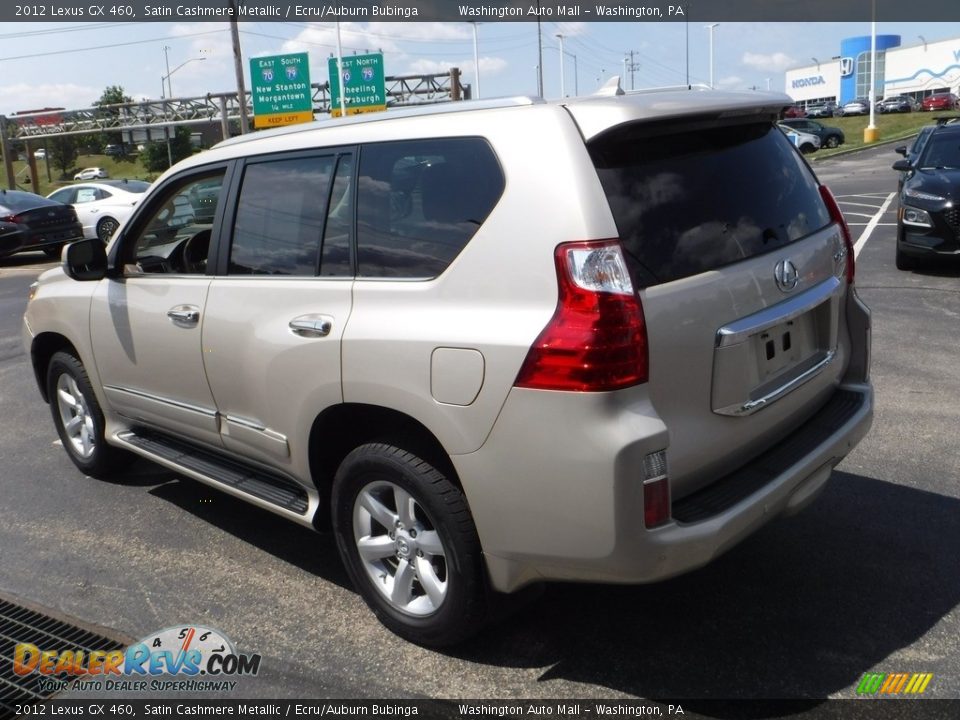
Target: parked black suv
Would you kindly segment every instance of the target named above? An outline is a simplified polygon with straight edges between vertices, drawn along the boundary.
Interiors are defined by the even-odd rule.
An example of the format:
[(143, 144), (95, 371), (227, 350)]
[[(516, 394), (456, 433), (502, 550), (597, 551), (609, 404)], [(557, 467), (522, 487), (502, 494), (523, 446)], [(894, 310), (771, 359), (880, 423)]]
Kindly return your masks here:
[(894, 163), (893, 168), (905, 174), (901, 192), (897, 226), (896, 267), (901, 270), (914, 269), (924, 259), (948, 256), (955, 257), (960, 253), (960, 142), (960, 123), (943, 123), (930, 130), (926, 142), (916, 159), (905, 158)]
[(796, 130), (815, 135), (821, 139), (821, 147), (830, 148), (835, 148), (845, 142), (845, 136), (843, 132), (840, 128), (826, 126), (816, 121), (805, 119), (788, 119), (780, 120), (781, 124), (786, 125)]

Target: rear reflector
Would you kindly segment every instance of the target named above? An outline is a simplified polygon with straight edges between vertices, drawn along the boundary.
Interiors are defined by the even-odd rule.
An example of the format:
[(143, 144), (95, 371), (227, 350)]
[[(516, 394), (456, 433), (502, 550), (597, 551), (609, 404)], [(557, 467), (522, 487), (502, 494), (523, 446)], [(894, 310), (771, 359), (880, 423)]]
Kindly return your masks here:
[(845, 219), (834, 196), (827, 186), (821, 185), (819, 188), (821, 196), (825, 204), (828, 209), (831, 220), (840, 226), (847, 253), (846, 277), (848, 284), (853, 284), (855, 273), (855, 260), (854, 249), (851, 232)]
[(644, 523), (646, 528), (651, 529), (664, 524), (670, 520), (670, 504), (669, 481), (664, 477), (659, 479), (645, 481), (643, 486), (644, 494)]
[(641, 302), (633, 289), (619, 240), (565, 243), (556, 248), (555, 263), (558, 281), (558, 304), (553, 316), (530, 349), (515, 382), (518, 387), (552, 390), (588, 392), (616, 390), (646, 382), (648, 378), (647, 336)]

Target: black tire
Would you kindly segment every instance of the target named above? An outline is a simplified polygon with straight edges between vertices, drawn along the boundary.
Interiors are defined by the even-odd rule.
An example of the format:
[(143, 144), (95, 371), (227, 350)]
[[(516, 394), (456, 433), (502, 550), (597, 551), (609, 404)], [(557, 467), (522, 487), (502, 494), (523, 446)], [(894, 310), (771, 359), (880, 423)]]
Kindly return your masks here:
[(834, 149), (840, 145), (839, 139), (836, 135), (832, 135), (827, 137), (825, 144), (827, 148)]
[(817, 150), (814, 145), (810, 143), (806, 143), (802, 145), (800, 149), (802, 154), (806, 155), (811, 154)]
[[(479, 539), (464, 496), (442, 473), (420, 458), (395, 446), (377, 443), (358, 446), (342, 461), (334, 480), (331, 506), (333, 526), (340, 553), (353, 584), (381, 622), (394, 633), (414, 643), (435, 647), (456, 644), (478, 632), (487, 616), (487, 596)], [(362, 559), (359, 546), (364, 542), (377, 551)]]
[(112, 217), (107, 216), (99, 220), (96, 227), (97, 237), (106, 244), (108, 242), (119, 225), (118, 221)]
[(54, 246), (43, 248), (43, 252), (47, 257), (55, 259), (60, 259), (63, 245)]
[[(107, 445), (104, 435), (105, 424), (102, 411), (83, 365), (72, 353), (63, 351), (54, 354), (48, 366), (46, 382), (49, 403), (57, 432), (70, 459), (85, 474), (95, 477), (106, 477), (127, 465), (132, 458), (129, 454)], [(67, 424), (79, 418), (79, 435), (73, 435)], [(72, 408), (60, 390), (73, 397)]]

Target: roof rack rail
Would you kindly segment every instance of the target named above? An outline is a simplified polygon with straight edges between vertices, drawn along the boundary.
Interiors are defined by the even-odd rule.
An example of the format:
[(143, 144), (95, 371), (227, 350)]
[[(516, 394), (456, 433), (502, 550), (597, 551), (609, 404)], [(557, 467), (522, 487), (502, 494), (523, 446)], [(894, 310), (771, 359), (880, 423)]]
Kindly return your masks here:
[(370, 113), (359, 113), (343, 118), (327, 118), (311, 122), (236, 136), (217, 143), (215, 147), (238, 144), (267, 136), (273, 136), (306, 132), (319, 127), (329, 127), (376, 122), (390, 118), (403, 117), (415, 117), (457, 112), (524, 106), (544, 103), (544, 99), (527, 96), (508, 96), (497, 98), (434, 103), (425, 103), (402, 106), (395, 106), (385, 111)]
[(945, 116), (939, 117), (935, 119), (937, 126), (941, 126), (959, 121), (960, 121), (960, 115), (955, 116)]

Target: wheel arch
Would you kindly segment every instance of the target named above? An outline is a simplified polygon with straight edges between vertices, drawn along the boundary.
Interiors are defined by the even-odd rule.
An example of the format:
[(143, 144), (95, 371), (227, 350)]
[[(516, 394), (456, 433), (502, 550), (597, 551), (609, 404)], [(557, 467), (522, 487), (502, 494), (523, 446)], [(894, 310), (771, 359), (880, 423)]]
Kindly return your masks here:
[(34, 337), (30, 348), (31, 362), (39, 389), (44, 401), (49, 403), (46, 382), (47, 369), (54, 354), (61, 351), (68, 351), (79, 359), (80, 355), (74, 345), (63, 335), (53, 332), (43, 332)]
[[(333, 478), (339, 465), (349, 452), (361, 445), (373, 442), (384, 442), (401, 448), (417, 455), (431, 464), (462, 492), (463, 488), (449, 455), (434, 433), (416, 419), (402, 412), (385, 407), (358, 403), (343, 403), (325, 409), (314, 421), (309, 434), (309, 463), (311, 475), (320, 495), (321, 507), (328, 509), (332, 490)], [(319, 529), (326, 530), (330, 528), (329, 512), (317, 512), (313, 522)]]

